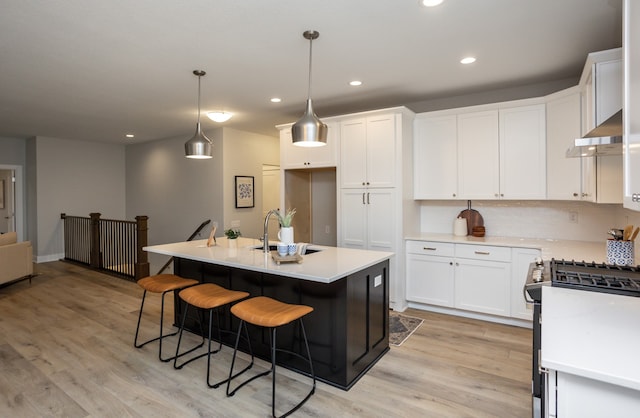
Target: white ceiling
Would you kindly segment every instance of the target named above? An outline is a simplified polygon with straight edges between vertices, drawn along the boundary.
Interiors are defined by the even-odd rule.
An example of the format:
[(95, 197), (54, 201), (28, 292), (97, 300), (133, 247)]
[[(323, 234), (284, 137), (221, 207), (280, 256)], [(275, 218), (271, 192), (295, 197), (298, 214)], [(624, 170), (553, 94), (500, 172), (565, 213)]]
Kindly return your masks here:
[[(197, 77), (191, 73), (197, 68), (208, 72), (202, 79), (202, 111), (224, 108), (236, 116), (222, 126), (277, 136), (274, 125), (294, 121), (302, 114), (307, 93), (309, 43), (301, 34), (308, 29), (320, 31), (320, 38), (313, 42), (313, 73), (312, 96), (316, 113), (321, 117), (398, 105), (420, 112), (420, 103), (445, 97), (579, 77), (587, 53), (621, 46), (621, 0), (447, 0), (437, 8), (423, 8), (414, 0), (62, 0), (3, 0), (0, 9), (0, 137), (46, 136), (70, 139), (125, 142), (124, 134), (135, 133), (134, 142), (182, 136), (188, 139), (195, 131), (197, 107)], [(477, 55), (477, 62), (466, 67), (458, 63), (465, 55)], [(204, 133), (221, 125), (202, 118)], [(356, 88), (347, 85), (352, 78), (365, 82)], [(282, 104), (269, 103), (274, 95), (283, 98)]]

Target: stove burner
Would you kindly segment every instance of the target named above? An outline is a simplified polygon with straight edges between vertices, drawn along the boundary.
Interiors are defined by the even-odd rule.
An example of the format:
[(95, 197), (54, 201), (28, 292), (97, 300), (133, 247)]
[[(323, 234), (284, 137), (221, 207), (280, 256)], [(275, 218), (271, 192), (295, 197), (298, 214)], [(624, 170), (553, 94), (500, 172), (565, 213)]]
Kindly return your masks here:
[(552, 259), (550, 263), (552, 286), (564, 287), (571, 288), (640, 297), (640, 266), (623, 266), (611, 265), (602, 263), (559, 260)]

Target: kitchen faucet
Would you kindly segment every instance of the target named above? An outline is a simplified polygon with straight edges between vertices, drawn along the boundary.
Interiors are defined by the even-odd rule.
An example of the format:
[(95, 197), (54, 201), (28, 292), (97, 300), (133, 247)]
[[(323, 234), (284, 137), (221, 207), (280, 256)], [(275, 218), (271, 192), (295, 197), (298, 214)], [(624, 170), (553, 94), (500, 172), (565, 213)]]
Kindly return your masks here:
[(263, 246), (264, 253), (268, 253), (270, 252), (269, 248), (268, 233), (268, 222), (271, 215), (273, 214), (273, 215), (277, 214), (277, 210), (273, 209), (275, 210), (271, 210), (266, 214), (264, 224)]

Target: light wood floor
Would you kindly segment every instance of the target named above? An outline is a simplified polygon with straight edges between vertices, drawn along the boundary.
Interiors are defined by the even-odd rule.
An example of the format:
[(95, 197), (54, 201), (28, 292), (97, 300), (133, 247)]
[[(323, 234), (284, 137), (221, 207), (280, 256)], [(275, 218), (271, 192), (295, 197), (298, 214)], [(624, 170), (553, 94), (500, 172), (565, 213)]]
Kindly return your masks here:
[[(37, 264), (38, 276), (29, 284), (27, 280), (0, 290), (0, 417), (270, 417), (270, 377), (261, 378), (246, 386), (233, 397), (227, 398), (223, 389), (208, 389), (205, 383), (206, 358), (178, 370), (157, 360), (157, 345), (151, 344), (139, 350), (132, 345), (142, 291), (136, 284), (61, 262)], [(319, 383), (315, 394), (294, 416), (331, 417), (530, 417), (531, 330), (413, 310), (404, 313), (424, 318), (425, 322), (401, 347), (394, 347), (348, 392)], [(308, 378), (283, 370), (278, 381), (283, 408), (307, 388)], [(215, 357), (214, 379), (225, 378), (232, 350), (225, 347)], [(149, 314), (142, 317), (149, 336), (157, 331), (159, 297), (152, 296)], [(259, 361), (258, 370), (266, 368), (266, 363)], [(190, 333), (187, 343), (197, 341)]]

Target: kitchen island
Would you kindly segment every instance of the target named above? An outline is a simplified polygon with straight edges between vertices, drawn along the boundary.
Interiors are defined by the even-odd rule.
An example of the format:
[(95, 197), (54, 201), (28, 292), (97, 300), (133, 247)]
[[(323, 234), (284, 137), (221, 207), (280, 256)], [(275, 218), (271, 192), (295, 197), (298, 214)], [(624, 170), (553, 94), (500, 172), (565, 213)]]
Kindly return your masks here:
[[(229, 289), (249, 292), (251, 296), (268, 296), (286, 303), (303, 304), (313, 307), (314, 311), (304, 318), (315, 372), (318, 379), (347, 391), (362, 376), (388, 351), (389, 259), (394, 253), (310, 245), (300, 263), (275, 263), (270, 253), (264, 253), (258, 240), (243, 238), (232, 240), (218, 238), (215, 246), (207, 247), (206, 240), (191, 241), (145, 247), (145, 251), (174, 257), (174, 273), (182, 277), (195, 279), (203, 283), (214, 283)], [(292, 324), (278, 329), (278, 344), (302, 353), (303, 348), (297, 327)], [(268, 333), (250, 328), (251, 342), (254, 354), (266, 360), (270, 359)], [(225, 308), (221, 313), (220, 321), (222, 329), (230, 332), (222, 334), (223, 343), (232, 346), (239, 321)], [(277, 364), (306, 374), (306, 367), (300, 359), (279, 354)], [(175, 324), (181, 320), (184, 304), (175, 296)], [(188, 316), (186, 327), (193, 332), (200, 332), (196, 319)]]

